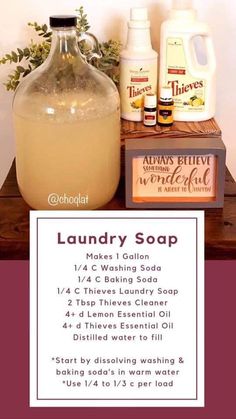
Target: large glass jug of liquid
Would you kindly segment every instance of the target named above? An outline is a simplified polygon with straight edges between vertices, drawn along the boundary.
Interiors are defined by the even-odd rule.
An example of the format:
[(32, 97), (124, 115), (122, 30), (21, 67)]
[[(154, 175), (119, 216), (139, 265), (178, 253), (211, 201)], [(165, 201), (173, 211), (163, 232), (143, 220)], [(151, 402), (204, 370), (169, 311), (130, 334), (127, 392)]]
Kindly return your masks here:
[(78, 40), (76, 34), (76, 16), (53, 16), (49, 19), (53, 34), (50, 54), (44, 63), (21, 82), (16, 92), (13, 104), (14, 123), (16, 142), (16, 163), (18, 184), (22, 195), (26, 202), (34, 209), (93, 209), (103, 206), (113, 197), (119, 181), (120, 171), (120, 105), (118, 92), (113, 82), (104, 74), (88, 64), (82, 56), (78, 47)]

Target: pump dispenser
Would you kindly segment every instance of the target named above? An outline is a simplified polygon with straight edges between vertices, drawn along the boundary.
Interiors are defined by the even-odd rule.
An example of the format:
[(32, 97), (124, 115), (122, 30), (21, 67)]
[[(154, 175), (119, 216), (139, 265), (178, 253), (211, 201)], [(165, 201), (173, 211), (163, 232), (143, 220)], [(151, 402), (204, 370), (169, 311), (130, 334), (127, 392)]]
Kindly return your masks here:
[(128, 23), (128, 30), (127, 43), (125, 49), (121, 52), (120, 61), (120, 86), (121, 108), (121, 114), (122, 118), (132, 121), (143, 121), (144, 95), (150, 93), (156, 94), (157, 88), (157, 52), (152, 49), (150, 30), (150, 22), (148, 19), (148, 13), (146, 8), (139, 7), (141, 8), (132, 8), (130, 12), (130, 20)]
[[(172, 87), (172, 92), (175, 106), (174, 117), (175, 121), (202, 121), (210, 119), (215, 116), (216, 68), (216, 62), (211, 33), (208, 25), (197, 20), (197, 13), (191, 0), (172, 0), (172, 8), (169, 13), (169, 19), (162, 23), (161, 30), (160, 65), (160, 87), (164, 85)], [(200, 58), (205, 56), (205, 61), (203, 64)]]

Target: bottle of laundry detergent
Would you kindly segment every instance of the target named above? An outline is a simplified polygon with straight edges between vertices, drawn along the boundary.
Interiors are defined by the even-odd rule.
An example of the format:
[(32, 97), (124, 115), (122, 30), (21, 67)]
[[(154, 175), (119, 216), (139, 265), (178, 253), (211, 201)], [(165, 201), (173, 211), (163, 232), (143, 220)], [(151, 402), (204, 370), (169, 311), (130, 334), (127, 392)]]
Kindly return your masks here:
[(128, 34), (126, 48), (121, 52), (120, 61), (120, 87), (121, 109), (121, 117), (130, 121), (143, 121), (144, 101), (145, 94), (157, 94), (157, 66), (158, 56), (157, 52), (153, 50), (151, 43), (150, 28), (150, 22), (148, 19), (148, 13), (146, 8), (138, 7), (140, 8), (132, 8), (130, 12), (130, 20), (128, 23)]
[(172, 8), (169, 14), (169, 19), (163, 22), (161, 28), (160, 71), (160, 87), (164, 85), (172, 87), (172, 92), (175, 106), (174, 117), (175, 121), (203, 121), (214, 117), (215, 113), (216, 91), (216, 62), (213, 44), (209, 28), (207, 24), (198, 21), (196, 11), (193, 9), (191, 0), (172, 0)]

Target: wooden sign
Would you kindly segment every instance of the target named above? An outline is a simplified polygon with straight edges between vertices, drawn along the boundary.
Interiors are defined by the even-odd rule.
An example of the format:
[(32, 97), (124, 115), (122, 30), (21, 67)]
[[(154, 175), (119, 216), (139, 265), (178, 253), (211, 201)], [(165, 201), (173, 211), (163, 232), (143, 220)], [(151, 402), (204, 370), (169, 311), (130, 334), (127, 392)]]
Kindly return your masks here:
[(217, 138), (196, 138), (160, 139), (153, 138), (147, 139), (126, 140), (125, 148), (126, 164), (126, 207), (131, 208), (209, 208), (223, 207), (225, 170), (225, 147), (221, 139)]

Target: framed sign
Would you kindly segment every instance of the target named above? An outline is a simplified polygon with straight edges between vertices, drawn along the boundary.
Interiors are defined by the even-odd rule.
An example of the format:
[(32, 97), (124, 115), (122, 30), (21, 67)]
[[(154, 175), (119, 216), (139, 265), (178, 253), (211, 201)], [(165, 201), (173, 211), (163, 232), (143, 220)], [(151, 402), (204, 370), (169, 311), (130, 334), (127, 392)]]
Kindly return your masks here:
[(221, 139), (213, 138), (201, 138), (159, 139), (155, 138), (149, 139), (126, 140), (125, 150), (126, 156), (126, 204), (127, 208), (218, 208), (223, 207), (224, 198), (225, 165), (226, 149)]

